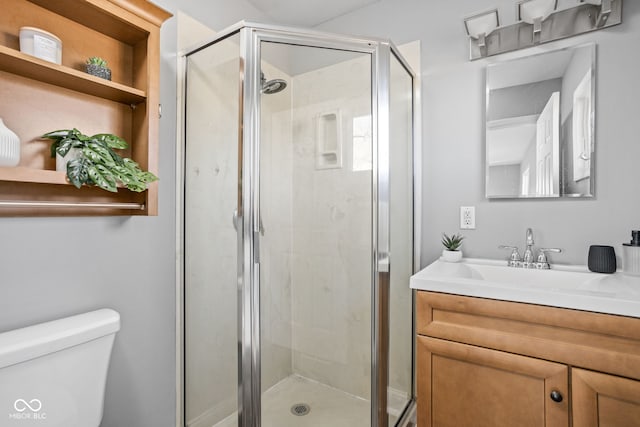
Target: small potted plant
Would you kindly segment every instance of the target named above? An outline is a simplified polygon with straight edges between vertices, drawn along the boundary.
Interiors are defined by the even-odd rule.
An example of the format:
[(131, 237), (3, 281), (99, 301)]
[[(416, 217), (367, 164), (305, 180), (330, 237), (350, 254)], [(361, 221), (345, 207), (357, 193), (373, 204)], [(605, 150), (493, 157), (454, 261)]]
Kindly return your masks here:
[(91, 136), (84, 135), (76, 128), (69, 130), (60, 130), (47, 133), (42, 138), (52, 139), (51, 152), (52, 157), (59, 156), (63, 158), (68, 155), (74, 157), (67, 162), (65, 169), (67, 178), (79, 189), (84, 185), (94, 185), (111, 192), (117, 192), (118, 183), (132, 191), (139, 192), (146, 191), (148, 183), (158, 180), (154, 174), (142, 170), (136, 162), (129, 158), (123, 158), (113, 150), (118, 149), (125, 149), (129, 146), (126, 141), (119, 137), (112, 134), (98, 134)]
[(442, 260), (449, 262), (459, 262), (462, 258), (462, 251), (459, 249), (461, 245), (464, 238), (461, 234), (454, 234), (449, 236), (443, 232), (442, 243), (445, 248), (442, 252)]
[(108, 68), (107, 61), (99, 57), (90, 57), (86, 62), (86, 71), (88, 74), (96, 76), (107, 80), (111, 80), (111, 70)]

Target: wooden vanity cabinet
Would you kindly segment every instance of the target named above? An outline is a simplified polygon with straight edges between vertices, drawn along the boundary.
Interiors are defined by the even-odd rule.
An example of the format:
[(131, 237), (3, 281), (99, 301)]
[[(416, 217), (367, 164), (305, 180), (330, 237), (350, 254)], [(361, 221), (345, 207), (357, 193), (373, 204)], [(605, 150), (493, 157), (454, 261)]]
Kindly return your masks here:
[(599, 426), (632, 427), (640, 426), (640, 381), (574, 368), (571, 371), (573, 412), (574, 416), (574, 426), (594, 427)]
[[(157, 215), (158, 182), (152, 183), (146, 192), (137, 193), (121, 188), (114, 194), (92, 186), (77, 189), (68, 182), (64, 172), (57, 172), (49, 151), (50, 142), (39, 137), (52, 130), (76, 128), (87, 134), (112, 133), (124, 138), (130, 146), (122, 155), (133, 159), (144, 169), (158, 175), (159, 80), (160, 56), (160, 25), (172, 15), (146, 0), (3, 0), (0, 16), (0, 117), (21, 139), (21, 159), (18, 167), (0, 167), (0, 216), (103, 215)], [(62, 40), (62, 64), (56, 64), (19, 52), (19, 31), (22, 26), (36, 27), (55, 34)], [(85, 73), (85, 61), (94, 55), (106, 59), (112, 72), (111, 82)]]
[(568, 402), (564, 398), (560, 403), (548, 402), (548, 396), (554, 391), (566, 397), (568, 388), (568, 367), (565, 365), (459, 343), (427, 337), (418, 336), (419, 388), (419, 397), (430, 396), (430, 405), (423, 405), (423, 400), (418, 400), (420, 415), (418, 426), (445, 426), (456, 427), (469, 426), (484, 427), (569, 426)]
[(417, 318), (418, 427), (544, 427), (572, 426), (577, 427), (640, 427), (640, 319), (563, 309), (422, 291), (418, 291), (416, 300)]

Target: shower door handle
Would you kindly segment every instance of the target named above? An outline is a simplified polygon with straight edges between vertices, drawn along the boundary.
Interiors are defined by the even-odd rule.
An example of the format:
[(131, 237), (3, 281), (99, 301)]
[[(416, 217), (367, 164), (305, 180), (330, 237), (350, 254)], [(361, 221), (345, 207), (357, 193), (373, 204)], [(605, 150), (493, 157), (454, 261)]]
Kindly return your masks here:
[(390, 259), (389, 255), (383, 254), (379, 256), (378, 261), (378, 272), (381, 273), (388, 273), (390, 268)]
[(233, 215), (232, 220), (233, 226), (236, 231), (238, 231), (238, 212), (236, 208), (233, 212)]

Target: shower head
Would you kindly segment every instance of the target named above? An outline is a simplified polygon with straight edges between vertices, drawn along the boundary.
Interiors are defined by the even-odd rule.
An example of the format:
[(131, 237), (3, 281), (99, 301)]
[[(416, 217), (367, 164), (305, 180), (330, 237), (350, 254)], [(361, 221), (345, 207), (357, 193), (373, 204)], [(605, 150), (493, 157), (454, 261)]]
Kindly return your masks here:
[(261, 93), (268, 94), (274, 94), (280, 92), (286, 88), (287, 84), (286, 80), (280, 79), (274, 79), (267, 81), (265, 77), (263, 72), (261, 72)]

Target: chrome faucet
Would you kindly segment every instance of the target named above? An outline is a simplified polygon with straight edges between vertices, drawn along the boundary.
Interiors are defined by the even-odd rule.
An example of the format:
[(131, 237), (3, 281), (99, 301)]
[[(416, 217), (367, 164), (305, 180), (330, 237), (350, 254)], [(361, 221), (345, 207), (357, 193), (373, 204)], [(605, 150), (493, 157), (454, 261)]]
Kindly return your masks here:
[(557, 248), (540, 248), (537, 260), (535, 267), (539, 269), (550, 269), (550, 264), (549, 264), (546, 256), (546, 252), (561, 253), (562, 251), (561, 249)]
[(517, 247), (515, 246), (500, 245), (498, 248), (501, 249), (507, 249), (512, 250), (512, 252), (509, 258), (508, 262), (508, 266), (511, 267), (521, 267), (522, 265), (522, 260)]
[(560, 253), (562, 249), (554, 248), (540, 248), (538, 254), (536, 261), (534, 262), (533, 248), (534, 242), (532, 228), (527, 228), (526, 232), (525, 249), (523, 257), (521, 258), (517, 246), (512, 246), (500, 245), (499, 248), (513, 250), (508, 261), (508, 266), (513, 267), (544, 269), (550, 269), (550, 265), (547, 259), (546, 254), (547, 252)]
[(522, 267), (525, 268), (534, 268), (533, 264), (534, 258), (532, 248), (534, 244), (533, 233), (531, 228), (527, 228), (526, 233), (526, 244), (525, 242), (526, 248), (523, 256), (523, 260)]

